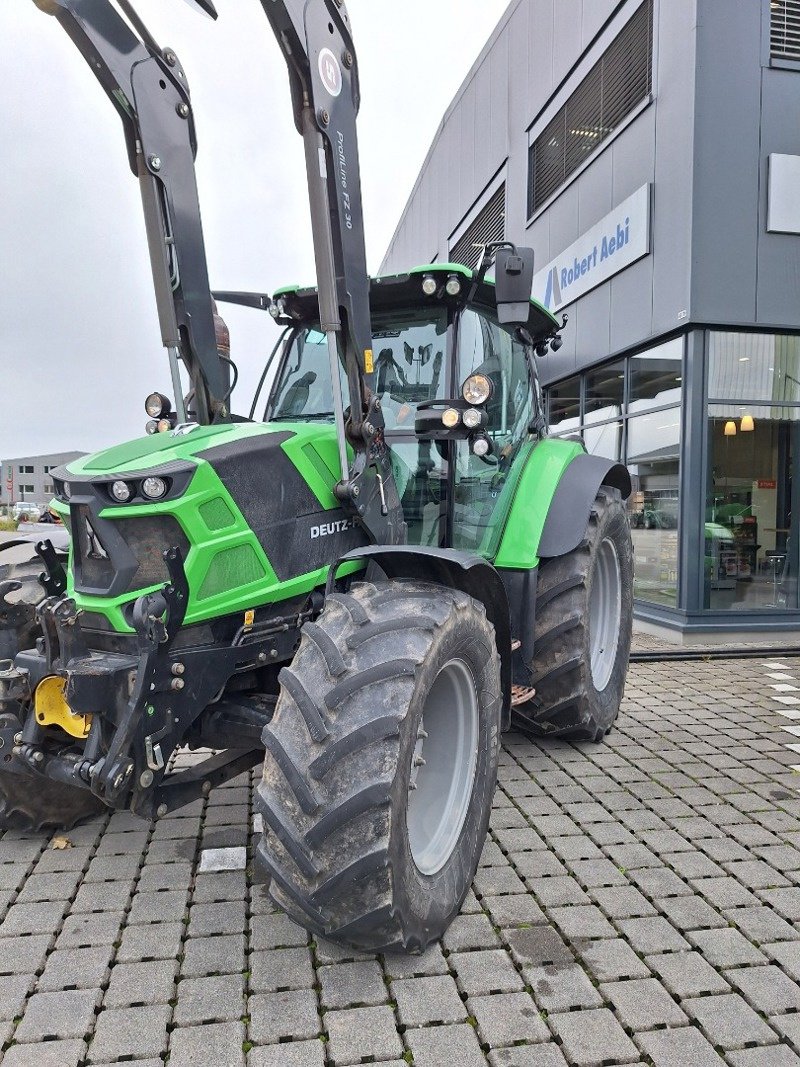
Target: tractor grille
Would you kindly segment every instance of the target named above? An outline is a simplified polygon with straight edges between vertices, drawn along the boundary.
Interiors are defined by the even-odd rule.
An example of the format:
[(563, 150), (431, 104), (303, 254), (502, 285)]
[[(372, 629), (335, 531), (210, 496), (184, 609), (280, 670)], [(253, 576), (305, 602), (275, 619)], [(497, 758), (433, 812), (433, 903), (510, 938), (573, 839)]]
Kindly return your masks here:
[[(79, 538), (74, 538), (76, 549), (76, 589), (83, 590), (112, 591), (116, 595), (169, 581), (169, 574), (162, 554), (169, 548), (178, 546), (185, 559), (189, 549), (189, 542), (178, 522), (170, 515), (93, 521), (87, 506), (72, 508), (72, 525), (79, 533)], [(118, 581), (119, 575), (126, 571), (131, 573), (123, 583)]]
[(160, 515), (146, 518), (123, 519), (115, 521), (115, 525), (140, 565), (129, 586), (132, 591), (152, 584), (168, 582), (169, 573), (162, 554), (171, 547), (179, 547), (185, 561), (190, 545), (178, 522), (170, 516)]

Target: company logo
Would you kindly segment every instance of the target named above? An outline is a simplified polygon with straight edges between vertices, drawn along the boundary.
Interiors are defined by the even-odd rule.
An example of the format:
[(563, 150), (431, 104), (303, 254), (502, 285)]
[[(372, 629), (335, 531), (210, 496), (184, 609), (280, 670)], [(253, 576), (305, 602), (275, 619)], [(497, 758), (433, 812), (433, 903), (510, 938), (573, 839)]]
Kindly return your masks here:
[(549, 309), (569, 299), (568, 289), (600, 264), (604, 263), (624, 248), (630, 242), (630, 217), (626, 216), (622, 225), (618, 222), (615, 233), (603, 236), (599, 243), (595, 243), (589, 252), (579, 260), (577, 256), (573, 256), (571, 264), (565, 267), (551, 269), (548, 279), (544, 302), (545, 307)]
[(318, 62), (319, 74), (326, 89), (332, 97), (338, 97), (342, 88), (342, 73), (338, 60), (332, 51), (324, 47), (320, 52)]
[(353, 520), (346, 519), (312, 526), (310, 529), (310, 538), (314, 539), (327, 536), (353, 528)]
[(532, 295), (553, 313), (572, 303), (650, 252), (650, 187), (647, 183), (621, 203), (537, 272), (533, 280)]
[(553, 306), (560, 305), (562, 301), (561, 290), (559, 282), (558, 269), (554, 267), (548, 272), (547, 284), (543, 304), (548, 310)]

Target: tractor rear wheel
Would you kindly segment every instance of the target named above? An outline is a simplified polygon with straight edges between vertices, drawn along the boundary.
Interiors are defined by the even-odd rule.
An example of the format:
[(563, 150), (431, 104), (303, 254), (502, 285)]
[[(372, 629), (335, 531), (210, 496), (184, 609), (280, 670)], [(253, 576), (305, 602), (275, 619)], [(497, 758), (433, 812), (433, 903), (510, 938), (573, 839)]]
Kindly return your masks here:
[(533, 676), (534, 698), (514, 709), (513, 725), (525, 732), (600, 741), (611, 728), (619, 710), (623, 694), (631, 642), (633, 590), (633, 562), (631, 536), (624, 504), (617, 489), (604, 486), (599, 489), (581, 545), (567, 555), (541, 561), (537, 590)]
[(301, 925), (357, 949), (420, 952), (442, 934), (459, 910), (474, 876), (485, 838), (497, 773), (501, 704), (500, 664), (493, 631), (482, 604), (457, 591), (429, 583), (396, 580), (378, 584), (358, 583), (346, 594), (330, 595), (318, 620), (304, 627), (301, 645), (290, 667), (281, 671), (281, 692), (272, 721), (264, 730), (265, 764), (257, 802), (265, 823), (255, 865), (268, 880), (271, 898)]

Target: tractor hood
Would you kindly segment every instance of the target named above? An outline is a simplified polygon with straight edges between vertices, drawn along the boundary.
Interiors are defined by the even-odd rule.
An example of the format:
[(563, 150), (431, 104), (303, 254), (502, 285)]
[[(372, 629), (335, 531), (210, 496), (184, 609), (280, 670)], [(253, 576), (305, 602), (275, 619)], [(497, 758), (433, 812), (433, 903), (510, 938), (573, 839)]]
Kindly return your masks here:
[(139, 594), (169, 581), (163, 553), (172, 546), (181, 550), (190, 591), (186, 625), (305, 593), (324, 582), (331, 556), (341, 555), (364, 543), (364, 536), (343, 513), (332, 489), (340, 477), (334, 425), (283, 423), (270, 424), (239, 423), (168, 432), (137, 439), (75, 461), (52, 472), (56, 496), (55, 507), (72, 533), (67, 591), (95, 627), (130, 633), (130, 608)]

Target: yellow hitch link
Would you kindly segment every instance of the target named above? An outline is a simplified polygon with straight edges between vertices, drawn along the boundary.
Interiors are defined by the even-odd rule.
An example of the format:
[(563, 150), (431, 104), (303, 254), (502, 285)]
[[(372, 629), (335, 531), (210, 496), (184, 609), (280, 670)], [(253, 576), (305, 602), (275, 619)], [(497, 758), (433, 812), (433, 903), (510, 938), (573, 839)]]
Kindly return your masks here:
[(72, 736), (81, 739), (88, 737), (92, 719), (92, 714), (81, 715), (73, 712), (66, 701), (65, 695), (66, 679), (58, 676), (48, 676), (41, 681), (35, 691), (34, 703), (37, 723), (42, 726), (56, 725)]

